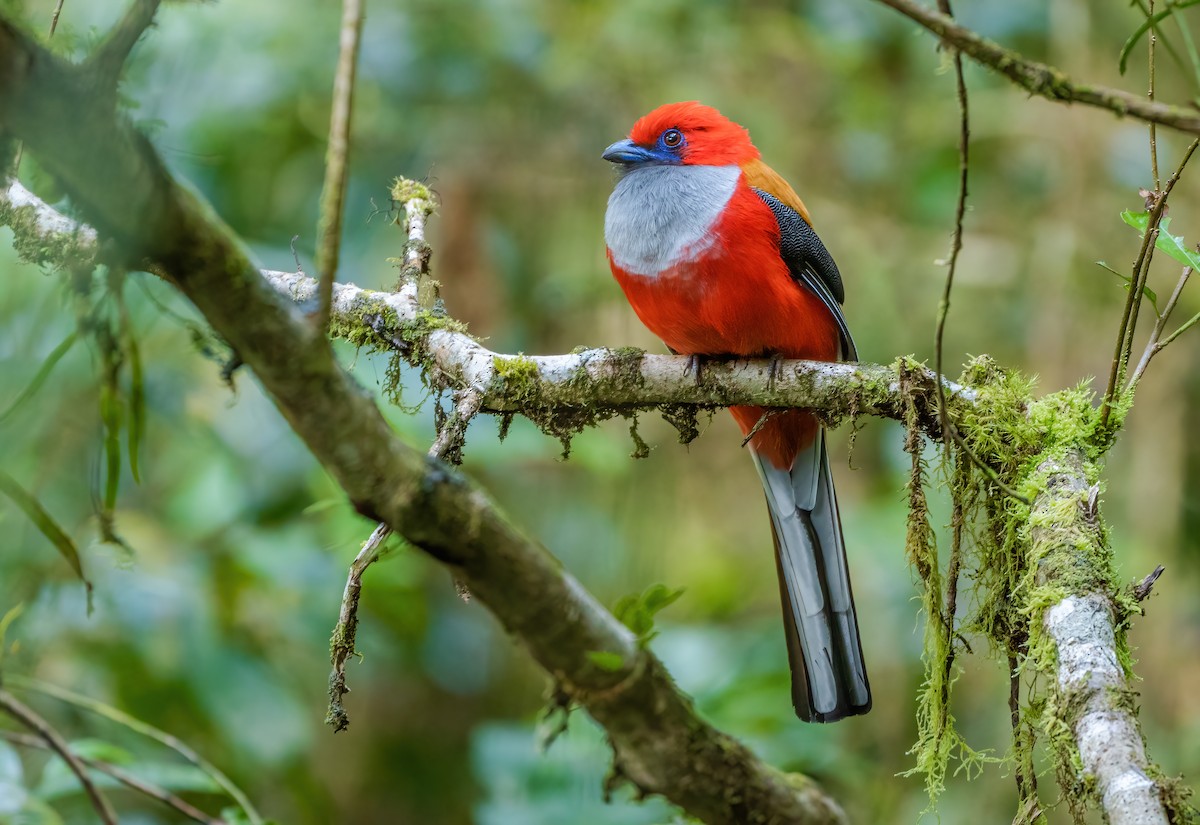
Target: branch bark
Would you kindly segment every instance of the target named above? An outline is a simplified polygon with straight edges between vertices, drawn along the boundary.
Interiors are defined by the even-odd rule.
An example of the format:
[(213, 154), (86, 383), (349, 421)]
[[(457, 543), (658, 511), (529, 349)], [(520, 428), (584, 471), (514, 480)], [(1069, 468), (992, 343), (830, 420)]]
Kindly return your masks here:
[(1168, 819), (1157, 783), (1149, 777), (1150, 768), (1132, 701), (1135, 694), (1118, 656), (1115, 610), (1117, 596), (1106, 584), (1112, 576), (1103, 568), (1112, 551), (1106, 547), (1095, 508), (1093, 472), (1081, 451), (1069, 451), (1064, 457), (1044, 461), (1038, 471), (1046, 476), (1046, 485), (1034, 503), (1031, 520), (1035, 553), (1039, 558), (1038, 582), (1062, 587), (1068, 594), (1046, 609), (1042, 620), (1057, 652), (1056, 706), (1063, 711), (1078, 748), (1083, 774), (1075, 780), (1084, 785), (1086, 776), (1094, 777), (1096, 793), (1110, 825), (1167, 825)]
[[(69, 192), (85, 218), (131, 262), (143, 262), (186, 294), (250, 367), (285, 418), (364, 515), (384, 522), (460, 576), (571, 698), (583, 705), (605, 728), (613, 745), (617, 772), (647, 793), (662, 794), (696, 817), (711, 823), (825, 823), (846, 821), (840, 807), (807, 778), (786, 776), (761, 762), (745, 746), (701, 720), (658, 661), (547, 552), (508, 521), (482, 489), (447, 465), (423, 455), (395, 437), (368, 394), (337, 364), (329, 344), (251, 266), (235, 236), (195, 196), (172, 178), (148, 141), (112, 110), (88, 96), (78, 68), (55, 58), (0, 17), (0, 128), (21, 139)], [(623, 662), (615, 671), (596, 665), (596, 651)]]
[(1078, 103), (1108, 110), (1120, 116), (1130, 116), (1149, 123), (1155, 123), (1200, 136), (1200, 113), (1191, 108), (1161, 103), (1126, 91), (1097, 85), (1074, 82), (1062, 71), (1052, 66), (1027, 59), (960, 25), (951, 18), (914, 0), (877, 0), (913, 20), (982, 65), (1004, 76), (1028, 92), (1056, 102)]

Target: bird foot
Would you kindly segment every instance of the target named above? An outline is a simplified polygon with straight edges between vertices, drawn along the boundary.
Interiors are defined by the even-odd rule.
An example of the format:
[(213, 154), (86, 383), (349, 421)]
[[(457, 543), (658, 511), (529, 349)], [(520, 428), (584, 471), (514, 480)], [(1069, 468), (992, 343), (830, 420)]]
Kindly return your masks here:
[(695, 386), (699, 387), (702, 383), (702, 367), (707, 358), (706, 356), (698, 354), (689, 354), (687, 360), (686, 374), (692, 376)]
[(777, 356), (772, 356), (769, 364), (767, 386), (768, 391), (774, 392), (777, 380), (782, 377), (781, 357)]

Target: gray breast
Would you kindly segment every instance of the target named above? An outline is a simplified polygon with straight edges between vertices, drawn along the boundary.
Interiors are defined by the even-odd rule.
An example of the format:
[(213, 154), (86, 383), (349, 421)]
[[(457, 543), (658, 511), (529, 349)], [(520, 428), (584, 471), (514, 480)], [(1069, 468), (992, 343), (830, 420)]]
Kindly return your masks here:
[(695, 258), (711, 246), (714, 241), (711, 230), (734, 191), (742, 170), (737, 166), (648, 165), (630, 170), (620, 179), (609, 199), (605, 222), (606, 243), (616, 264), (629, 273), (647, 276), (655, 276), (675, 264)]

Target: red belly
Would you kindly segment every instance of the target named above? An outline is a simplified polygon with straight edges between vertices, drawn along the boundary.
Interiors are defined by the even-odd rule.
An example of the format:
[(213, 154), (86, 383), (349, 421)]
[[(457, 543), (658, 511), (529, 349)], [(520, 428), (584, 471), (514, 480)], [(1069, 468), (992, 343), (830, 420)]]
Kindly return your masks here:
[[(630, 275), (613, 264), (613, 273), (640, 320), (673, 350), (681, 354), (732, 355), (751, 357), (774, 356), (830, 361), (838, 359), (840, 339), (837, 323), (818, 297), (795, 282), (778, 252), (778, 239), (768, 229), (731, 232), (716, 228), (723, 240), (698, 260), (679, 264), (653, 277)], [(779, 468), (789, 468), (798, 452), (812, 442), (818, 423), (813, 415), (791, 410), (774, 413), (751, 441), (753, 448)], [(745, 434), (753, 428), (767, 410), (756, 407), (732, 407), (731, 412)]]

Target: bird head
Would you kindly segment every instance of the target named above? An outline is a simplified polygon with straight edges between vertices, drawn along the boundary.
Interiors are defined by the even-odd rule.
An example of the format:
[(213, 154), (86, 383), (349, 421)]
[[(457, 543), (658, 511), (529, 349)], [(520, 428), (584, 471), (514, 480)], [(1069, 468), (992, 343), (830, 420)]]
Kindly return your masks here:
[(759, 158), (760, 154), (751, 141), (748, 131), (724, 116), (717, 109), (692, 101), (662, 105), (635, 122), (628, 138), (614, 143), (605, 150), (602, 157), (629, 170), (644, 165), (739, 165)]

